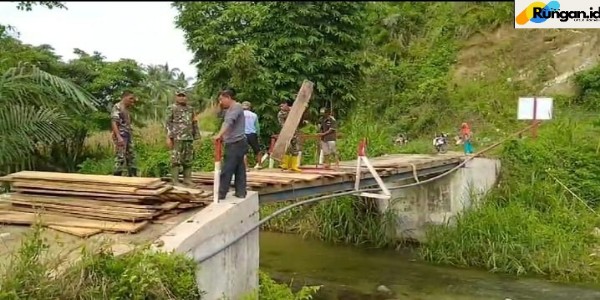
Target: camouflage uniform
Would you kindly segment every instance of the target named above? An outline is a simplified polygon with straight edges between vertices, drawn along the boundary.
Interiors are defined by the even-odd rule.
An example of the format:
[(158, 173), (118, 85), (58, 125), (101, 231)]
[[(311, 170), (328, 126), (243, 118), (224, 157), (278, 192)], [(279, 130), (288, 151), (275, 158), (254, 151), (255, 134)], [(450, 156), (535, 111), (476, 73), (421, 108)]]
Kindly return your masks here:
[[(290, 144), (286, 151), (286, 154), (291, 156), (295, 156), (299, 155), (300, 148), (298, 142), (298, 135), (299, 131), (297, 127), (291, 140), (290, 139)], [(280, 125), (283, 129), (283, 127), (288, 116), (289, 112), (287, 111), (280, 110), (277, 116)]]
[(136, 176), (137, 169), (135, 163), (135, 158), (132, 127), (130, 115), (128, 109), (120, 102), (112, 106), (111, 115), (111, 120), (117, 123), (119, 134), (124, 142), (124, 146), (119, 146), (117, 138), (113, 132), (112, 138), (116, 148), (116, 154), (114, 168), (114, 175), (120, 176), (126, 168), (129, 176)]
[(185, 168), (191, 167), (194, 158), (193, 145), (193, 141), (198, 138), (198, 133), (197, 122), (194, 118), (194, 108), (190, 105), (186, 105), (174, 104), (168, 107), (166, 126), (168, 137), (172, 139), (174, 143), (173, 148), (171, 151), (171, 163), (172, 167), (177, 167), (181, 166)]

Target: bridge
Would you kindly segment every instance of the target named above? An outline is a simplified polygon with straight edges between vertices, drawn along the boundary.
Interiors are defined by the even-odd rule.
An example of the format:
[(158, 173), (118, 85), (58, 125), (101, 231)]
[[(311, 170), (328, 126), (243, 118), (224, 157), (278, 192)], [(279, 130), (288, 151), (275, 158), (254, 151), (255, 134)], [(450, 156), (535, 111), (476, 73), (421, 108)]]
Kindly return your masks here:
[[(249, 171), (247, 180), (250, 191), (244, 200), (229, 196), (225, 200), (214, 201), (214, 188), (218, 187), (217, 172), (195, 172), (192, 178), (198, 189), (176, 189), (158, 178), (138, 178), (41, 172), (10, 174), (5, 180), (12, 181), (13, 193), (1, 195), (0, 224), (34, 224), (38, 218), (49, 228), (69, 233), (61, 236), (50, 230), (45, 236), (49, 240), (61, 239), (61, 243), (52, 243), (53, 251), (63, 251), (66, 244), (75, 259), (79, 247), (107, 239), (114, 241), (113, 253), (127, 253), (136, 244), (154, 242), (154, 249), (161, 251), (173, 251), (191, 256), (201, 265), (196, 278), (200, 288), (207, 292), (206, 299), (220, 299), (224, 294), (232, 299), (238, 299), (258, 286), (259, 227), (270, 219), (273, 215), (259, 219), (259, 204), (290, 200), (313, 201), (315, 197), (323, 196), (332, 197), (342, 192), (374, 198), (380, 209), (393, 211), (397, 217), (398, 231), (417, 231), (425, 225), (442, 223), (470, 205), (471, 194), (467, 186), (473, 184), (484, 192), (494, 184), (498, 170), (496, 161), (463, 156), (459, 153), (437, 154), (393, 154), (367, 159), (363, 146), (356, 160), (340, 162), (340, 168), (326, 169), (304, 165), (301, 174), (272, 168)], [(0, 235), (16, 236), (27, 229), (19, 226), (3, 226)], [(360, 190), (373, 187), (380, 189), (379, 193), (366, 193)], [(387, 188), (397, 184), (414, 186), (401, 189)], [(20, 239), (15, 238), (10, 245), (15, 250)], [(199, 208), (199, 202), (210, 205)], [(73, 236), (86, 237), (81, 240)]]
[[(359, 174), (359, 181), (358, 188), (361, 189), (378, 185), (376, 177), (372, 174), (367, 166), (361, 166), (357, 173), (357, 160), (339, 162), (341, 167), (334, 169), (317, 168), (313, 165), (301, 167), (302, 173), (283, 171), (279, 169), (270, 169), (252, 170), (247, 173), (247, 179), (248, 189), (258, 192), (260, 204), (266, 203), (299, 199), (319, 196), (331, 193), (350, 191), (356, 188), (357, 174)], [(466, 159), (461, 153), (453, 153), (432, 155), (422, 154), (394, 154), (369, 159), (371, 165), (383, 182), (389, 183), (412, 179), (417, 180), (447, 172), (461, 163)], [(214, 182), (214, 172), (197, 172), (192, 174), (192, 179), (201, 189), (212, 189)]]

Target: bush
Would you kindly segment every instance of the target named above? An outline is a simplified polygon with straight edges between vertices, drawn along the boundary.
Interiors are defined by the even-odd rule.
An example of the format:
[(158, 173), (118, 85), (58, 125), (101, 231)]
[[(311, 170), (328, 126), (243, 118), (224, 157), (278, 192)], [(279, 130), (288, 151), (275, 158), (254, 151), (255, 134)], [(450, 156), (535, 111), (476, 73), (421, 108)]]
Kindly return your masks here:
[(195, 280), (196, 263), (183, 255), (154, 252), (141, 248), (122, 256), (115, 256), (110, 252), (102, 249), (98, 251), (82, 250), (82, 260), (71, 264), (48, 256), (46, 251), (48, 246), (41, 237), (41, 228), (36, 228), (24, 241), (17, 254), (7, 267), (3, 269), (0, 284), (0, 299), (101, 299), (200, 299), (202, 293), (198, 290)]
[(249, 296), (244, 299), (249, 300), (257, 299), (264, 300), (308, 300), (313, 299), (313, 295), (321, 288), (318, 286), (305, 286), (295, 293), (292, 291), (291, 287), (283, 284), (279, 284), (269, 277), (266, 273), (260, 272), (259, 275), (259, 279), (260, 287), (258, 293), (258, 297), (254, 296)]

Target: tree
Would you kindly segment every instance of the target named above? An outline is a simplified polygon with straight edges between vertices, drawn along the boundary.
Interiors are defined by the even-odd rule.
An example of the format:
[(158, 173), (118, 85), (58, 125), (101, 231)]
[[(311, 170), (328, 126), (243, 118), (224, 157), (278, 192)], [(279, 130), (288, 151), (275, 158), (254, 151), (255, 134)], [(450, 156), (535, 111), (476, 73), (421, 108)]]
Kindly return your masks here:
[(36, 5), (44, 6), (49, 9), (57, 8), (62, 9), (67, 9), (63, 2), (57, 1), (19, 1), (17, 4), (17, 8), (20, 10), (30, 11), (34, 8), (32, 7)]
[(155, 121), (162, 121), (167, 107), (174, 97), (175, 91), (187, 88), (189, 82), (184, 73), (176, 68), (170, 69), (167, 63), (164, 65), (151, 65), (146, 67), (145, 70), (147, 75), (143, 85), (146, 90), (146, 93), (149, 97), (149, 101), (152, 112), (152, 116)]
[(22, 63), (17, 66), (10, 68), (0, 76), (0, 165), (4, 166), (26, 162), (38, 148), (61, 142), (69, 137), (72, 128), (69, 117), (69, 113), (80, 113), (94, 109), (94, 100), (92, 96), (71, 82), (43, 71), (37, 67), (26, 63)]
[(333, 105), (337, 115), (344, 115), (354, 102), (353, 88), (359, 79), (359, 65), (354, 56), (360, 49), (364, 24), (363, 3), (353, 2), (174, 2), (174, 6), (179, 12), (176, 23), (184, 32), (188, 47), (194, 52), (199, 76), (199, 84), (205, 96), (213, 98), (218, 89), (228, 86), (238, 89), (240, 100), (249, 100), (261, 116), (267, 128), (275, 128), (277, 105), (284, 99), (293, 99), (304, 78), (315, 82), (316, 88), (311, 107), (314, 112), (321, 106)]

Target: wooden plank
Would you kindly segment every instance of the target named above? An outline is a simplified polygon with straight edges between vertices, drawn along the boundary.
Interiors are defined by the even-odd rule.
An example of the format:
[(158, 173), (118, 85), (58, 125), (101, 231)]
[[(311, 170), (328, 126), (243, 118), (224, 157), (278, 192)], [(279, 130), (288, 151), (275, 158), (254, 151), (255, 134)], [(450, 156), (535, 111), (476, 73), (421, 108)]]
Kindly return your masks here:
[(143, 213), (155, 213), (157, 209), (162, 209), (161, 206), (151, 206), (123, 204), (116, 202), (115, 205), (106, 203), (106, 201), (101, 201), (82, 198), (61, 197), (40, 195), (35, 195), (15, 193), (8, 194), (0, 195), (0, 201), (9, 201), (7, 202), (18, 201), (31, 203), (48, 204), (52, 204), (64, 206), (82, 207), (91, 208), (102, 210), (112, 210), (116, 212)]
[(154, 216), (147, 217), (120, 215), (97, 212), (86, 210), (70, 208), (68, 211), (63, 208), (47, 205), (32, 204), (26, 203), (22, 204), (20, 203), (16, 203), (9, 209), (12, 211), (16, 211), (46, 214), (48, 212), (58, 215), (67, 215), (79, 218), (106, 220), (118, 222), (119, 221), (132, 222), (152, 219)]
[(82, 238), (87, 238), (100, 233), (103, 231), (99, 229), (82, 228), (74, 227), (69, 227), (53, 225), (48, 225), (47, 227), (54, 230), (65, 233), (69, 234)]
[(279, 134), (270, 157), (277, 161), (280, 161), (285, 153), (294, 134), (299, 124), (312, 95), (314, 84), (310, 81), (304, 80), (286, 120), (285, 124)]
[(71, 184), (60, 182), (27, 181), (15, 180), (11, 185), (16, 188), (34, 189), (71, 191), (84, 192), (88, 192), (116, 194), (134, 194), (138, 189), (135, 187), (111, 186), (107, 186), (103, 187), (92, 184)]
[(255, 173), (262, 173), (263, 176), (267, 176), (276, 178), (279, 177), (294, 179), (298, 180), (299, 181), (311, 181), (319, 179), (323, 177), (323, 175), (319, 174), (315, 174), (293, 173), (283, 172), (271, 171), (259, 171)]
[(162, 211), (169, 211), (174, 209), (178, 207), (181, 204), (178, 202), (165, 202), (160, 206)]
[(7, 224), (11, 224), (30, 225), (34, 224), (38, 221), (45, 225), (55, 225), (67, 227), (75, 227), (99, 229), (106, 231), (136, 233), (143, 229), (148, 223), (147, 221), (137, 223), (123, 222), (101, 221), (78, 218), (68, 217), (49, 213), (39, 214), (21, 212), (5, 211), (0, 211), (0, 223)]
[(161, 181), (157, 178), (129, 177), (105, 175), (95, 175), (72, 173), (46, 172), (26, 171), (21, 171), (16, 173), (13, 173), (7, 176), (10, 180), (21, 179), (32, 179), (75, 182), (94, 183), (101, 183), (119, 185), (124, 185), (142, 187), (146, 187)]
[(84, 192), (53, 190), (29, 189), (19, 188), (14, 191), (30, 194), (37, 194), (60, 195), (79, 196), (83, 196), (96, 197), (93, 199), (99, 200), (106, 199), (110, 199), (110, 201), (114, 201), (132, 203), (140, 203), (153, 197), (148, 196), (134, 195), (114, 194)]
[[(259, 172), (251, 172), (247, 173), (247, 182), (265, 183), (269, 184), (273, 183), (280, 184), (289, 184), (293, 182), (293, 180), (288, 179), (284, 179), (272, 176), (263, 175), (257, 174)], [(194, 178), (196, 178), (206, 180), (213, 180), (213, 175), (195, 175)]]
[(136, 195), (146, 195), (150, 196), (151, 195), (153, 196), (162, 194), (172, 189), (174, 187), (172, 186), (168, 185), (157, 189), (137, 189), (135, 192)]

